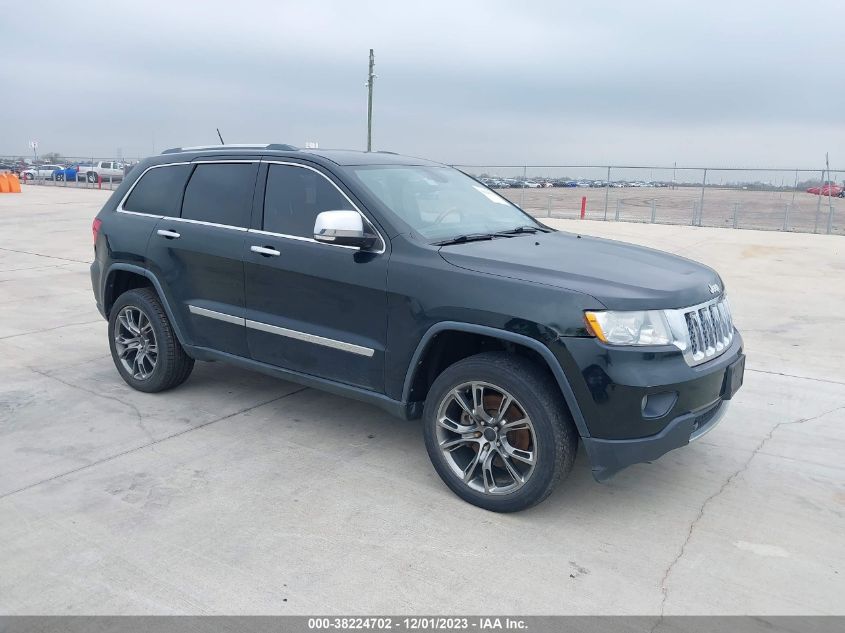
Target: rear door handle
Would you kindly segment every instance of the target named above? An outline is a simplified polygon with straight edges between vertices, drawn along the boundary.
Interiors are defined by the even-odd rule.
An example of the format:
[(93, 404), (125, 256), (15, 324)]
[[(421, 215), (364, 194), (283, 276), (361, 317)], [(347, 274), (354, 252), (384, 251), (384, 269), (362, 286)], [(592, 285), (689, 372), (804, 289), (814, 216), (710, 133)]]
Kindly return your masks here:
[(250, 247), (250, 251), (260, 254), (265, 257), (276, 256), (280, 256), (280, 251), (270, 247), (266, 247), (254, 245)]
[(168, 230), (162, 229), (157, 230), (157, 235), (164, 237), (168, 239), (177, 239), (181, 237), (180, 233)]

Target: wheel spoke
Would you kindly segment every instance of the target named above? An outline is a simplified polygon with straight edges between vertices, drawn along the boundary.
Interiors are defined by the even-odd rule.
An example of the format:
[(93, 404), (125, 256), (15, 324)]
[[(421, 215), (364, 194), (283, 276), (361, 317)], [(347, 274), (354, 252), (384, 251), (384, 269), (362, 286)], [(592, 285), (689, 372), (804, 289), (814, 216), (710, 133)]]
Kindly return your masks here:
[(468, 403), (465, 398), (463, 394), (460, 390), (456, 389), (450, 393), (450, 395), (458, 405), (471, 419), (475, 419), (475, 413), (472, 404)]
[(462, 437), (457, 439), (451, 440), (446, 440), (442, 441), (439, 445), (442, 450), (450, 452), (454, 451), (463, 446), (466, 446), (471, 444), (478, 443), (475, 438), (470, 438)]
[(496, 424), (502, 424), (505, 420), (505, 416), (513, 401), (513, 398), (509, 395), (503, 395), (500, 405), (495, 417)]
[(483, 404), (484, 386), (478, 383), (472, 383), (471, 387), (472, 393), (472, 399), (473, 415), (478, 419), (484, 419), (484, 408)]
[(486, 455), (483, 447), (481, 447), (478, 452), (463, 471), (463, 481), (466, 483), (473, 479), (475, 471), (480, 463)]
[(443, 416), (438, 420), (438, 424), (442, 427), (454, 433), (461, 434), (466, 434), (475, 431), (475, 425), (463, 425), (445, 416)]
[(502, 442), (501, 447), (508, 457), (532, 466), (535, 464), (535, 454), (533, 450), (524, 450), (511, 446), (505, 437)]
[(492, 468), (492, 461), (495, 455), (495, 451), (489, 451), (482, 461), (481, 470), (482, 478), (485, 492), (489, 493), (497, 487)]
[(522, 475), (518, 472), (511, 462), (510, 458), (505, 451), (498, 447), (497, 451), (509, 474), (513, 479), (514, 483), (519, 484), (524, 483), (524, 479)]
[(136, 356), (138, 349), (137, 345), (127, 345), (123, 350), (119, 352), (119, 358), (125, 358), (131, 352), (136, 352)]
[(510, 432), (524, 429), (531, 430), (529, 422), (526, 418), (522, 418), (515, 421), (509, 422), (504, 423), (500, 428), (500, 433), (508, 433)]

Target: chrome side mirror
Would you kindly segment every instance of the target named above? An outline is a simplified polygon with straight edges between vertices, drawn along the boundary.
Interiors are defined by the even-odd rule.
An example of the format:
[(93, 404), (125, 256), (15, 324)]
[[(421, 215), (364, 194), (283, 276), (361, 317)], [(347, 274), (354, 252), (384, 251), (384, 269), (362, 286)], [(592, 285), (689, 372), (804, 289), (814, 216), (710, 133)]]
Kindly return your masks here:
[(362, 217), (358, 212), (350, 210), (332, 210), (322, 212), (317, 215), (314, 228), (314, 240), (324, 243), (361, 248), (370, 248), (376, 243), (376, 236), (369, 231)]

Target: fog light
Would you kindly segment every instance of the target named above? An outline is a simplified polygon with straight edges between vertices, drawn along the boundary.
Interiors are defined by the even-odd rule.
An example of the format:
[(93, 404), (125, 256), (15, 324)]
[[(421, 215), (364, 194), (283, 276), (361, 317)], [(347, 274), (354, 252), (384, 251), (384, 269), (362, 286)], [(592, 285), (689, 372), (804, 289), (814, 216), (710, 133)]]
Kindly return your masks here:
[(641, 403), (642, 415), (645, 418), (659, 418), (665, 416), (675, 404), (678, 395), (677, 392), (665, 392), (643, 396)]

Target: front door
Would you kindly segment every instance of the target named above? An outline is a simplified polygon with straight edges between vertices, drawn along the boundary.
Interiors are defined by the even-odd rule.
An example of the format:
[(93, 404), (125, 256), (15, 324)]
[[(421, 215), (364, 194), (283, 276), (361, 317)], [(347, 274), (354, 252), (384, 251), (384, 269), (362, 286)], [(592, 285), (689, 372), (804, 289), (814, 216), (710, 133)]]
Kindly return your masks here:
[(347, 247), (322, 244), (313, 239), (314, 220), (320, 211), (357, 208), (343, 191), (325, 174), (312, 167), (294, 163), (264, 163), (259, 173), (258, 193), (263, 195), (263, 212), (257, 229), (248, 232), (245, 251), (246, 299), (246, 329), (249, 351), (255, 360), (303, 373), (373, 390), (382, 390), (387, 316), (386, 278), (388, 257), (382, 237), (370, 253)]

